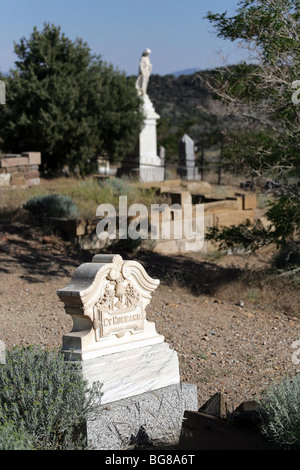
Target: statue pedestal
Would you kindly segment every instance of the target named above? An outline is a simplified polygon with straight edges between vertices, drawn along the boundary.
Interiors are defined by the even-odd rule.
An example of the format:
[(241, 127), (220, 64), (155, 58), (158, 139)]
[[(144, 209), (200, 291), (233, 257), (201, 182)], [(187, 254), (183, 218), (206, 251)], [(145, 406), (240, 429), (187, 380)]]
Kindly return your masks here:
[(157, 121), (160, 117), (156, 112), (148, 95), (142, 96), (143, 102), (143, 110), (145, 117), (144, 126), (140, 134), (139, 145), (139, 160), (140, 180), (141, 182), (164, 181), (164, 167), (159, 156), (157, 154), (157, 138), (156, 129)]

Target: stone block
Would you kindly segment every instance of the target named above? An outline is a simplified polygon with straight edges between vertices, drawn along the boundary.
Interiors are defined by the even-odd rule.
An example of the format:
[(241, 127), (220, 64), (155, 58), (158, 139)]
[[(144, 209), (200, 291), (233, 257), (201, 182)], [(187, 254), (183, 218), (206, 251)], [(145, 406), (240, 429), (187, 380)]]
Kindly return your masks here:
[(192, 195), (200, 195), (209, 196), (213, 193), (213, 189), (211, 185), (207, 182), (201, 181), (197, 182), (193, 182), (187, 184), (189, 185), (187, 187), (189, 191)]
[(40, 165), (41, 163), (41, 153), (39, 152), (24, 152), (21, 154), (23, 158), (24, 157), (28, 158), (29, 165)]
[(236, 193), (235, 195), (240, 199), (242, 200), (242, 209), (244, 210), (255, 209), (257, 205), (257, 197), (256, 193), (246, 193), (240, 194), (242, 193)]
[(5, 172), (9, 171), (10, 174), (17, 173), (21, 172), (19, 170), (19, 169), (26, 168), (28, 172), (28, 166), (22, 167), (22, 166), (20, 167), (16, 166), (14, 167), (8, 167), (8, 169), (4, 168), (2, 169), (4, 173)]
[(86, 220), (82, 219), (76, 219), (76, 236), (81, 236), (85, 235), (86, 231), (86, 228), (87, 224)]
[(2, 168), (6, 168), (20, 166), (27, 166), (29, 165), (29, 161), (28, 157), (22, 156), (15, 156), (13, 157), (5, 157), (1, 159), (0, 160), (0, 165)]
[(7, 186), (11, 185), (10, 184), (11, 176), (8, 172), (7, 174), (0, 174), (0, 187)]
[(245, 194), (243, 198), (244, 205), (243, 208), (245, 210), (255, 209), (257, 204), (257, 196), (254, 192), (254, 194)]
[(19, 173), (15, 173), (11, 175), (11, 185), (16, 186), (24, 186), (26, 185), (26, 181), (23, 175)]
[(13, 174), (14, 173), (18, 173), (23, 174), (27, 173), (31, 171), (31, 167), (28, 165), (19, 165), (21, 166), (9, 167), (8, 169), (9, 173)]
[(26, 172), (24, 175), (25, 179), (32, 179), (39, 178), (39, 172), (40, 171), (33, 170)]
[[(49, 219), (54, 226), (66, 237), (71, 240), (72, 240), (79, 236), (85, 235), (87, 230), (87, 226), (88, 222), (82, 219), (75, 219), (57, 218), (51, 217)], [(95, 225), (93, 228), (95, 232)]]
[(127, 450), (135, 444), (153, 444), (162, 443), (168, 445), (176, 445), (179, 440), (185, 410), (196, 411), (198, 407), (197, 388), (194, 384), (180, 383), (118, 401), (110, 404), (101, 406), (98, 413), (87, 421), (87, 439), (90, 448), (94, 450)]
[(95, 234), (93, 235), (88, 235), (78, 236), (77, 238), (77, 242), (81, 249), (86, 251), (91, 250), (96, 250), (100, 251), (109, 246), (111, 242), (112, 241), (107, 238), (108, 239), (99, 239), (99, 237)]
[(35, 178), (27, 179), (26, 181), (26, 185), (29, 186), (36, 186), (40, 184), (40, 178), (38, 177), (39, 178)]
[(216, 213), (222, 211), (237, 210), (238, 208), (238, 204), (237, 199), (226, 199), (222, 200), (213, 202), (208, 202), (204, 203), (204, 211), (210, 213)]
[(248, 220), (252, 223), (254, 220), (254, 211), (252, 210), (249, 210), (245, 211), (233, 211), (215, 214), (215, 222), (216, 226), (220, 227), (221, 226), (225, 226), (227, 227), (233, 225), (238, 225), (244, 223)]

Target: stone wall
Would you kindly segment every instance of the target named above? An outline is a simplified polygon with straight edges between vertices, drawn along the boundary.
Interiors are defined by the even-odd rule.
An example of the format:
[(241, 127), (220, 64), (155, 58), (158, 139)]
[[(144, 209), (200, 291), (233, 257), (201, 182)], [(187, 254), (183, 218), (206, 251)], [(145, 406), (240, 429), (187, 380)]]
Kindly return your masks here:
[[(197, 194), (198, 198), (193, 197), (190, 191), (169, 189), (167, 193), (170, 198), (172, 204), (180, 204), (182, 208), (186, 204), (193, 204), (193, 208), (198, 204), (204, 204), (204, 236), (210, 227), (228, 227), (232, 225), (238, 225), (247, 221), (254, 222), (256, 203), (256, 194), (247, 194), (237, 193), (231, 197), (218, 200), (211, 197)], [(192, 235), (178, 239), (172, 238), (164, 240), (163, 239), (157, 240), (154, 249), (155, 252), (166, 254), (177, 253), (182, 253), (190, 251), (199, 251), (199, 247), (201, 246), (200, 250), (205, 253), (216, 250), (216, 246), (212, 241), (204, 240), (203, 246), (194, 242), (195, 237)], [(165, 217), (166, 223), (170, 223), (171, 227), (174, 222), (174, 218), (171, 213), (169, 217)], [(195, 215), (195, 209), (194, 208), (191, 216), (191, 224), (195, 225), (196, 216)], [(160, 220), (160, 228), (162, 224)]]
[(0, 158), (0, 186), (31, 186), (40, 184), (40, 176), (39, 167), (41, 163), (41, 152), (25, 152), (17, 155), (6, 155), (2, 158)]
[[(153, 251), (158, 253), (169, 254), (183, 253), (193, 251), (201, 251), (205, 253), (216, 250), (216, 244), (207, 240), (202, 243), (195, 239), (196, 204), (203, 204), (204, 210), (204, 236), (209, 228), (215, 226), (219, 227), (224, 226), (238, 225), (247, 221), (254, 222), (256, 203), (256, 194), (251, 193), (236, 193), (222, 199), (217, 199), (209, 185), (198, 183), (198, 192), (193, 188), (182, 188), (167, 186), (162, 188), (161, 193), (168, 197), (169, 202), (159, 216), (152, 217), (153, 214), (149, 211), (148, 216), (149, 238)], [(73, 220), (61, 219), (52, 219), (53, 224), (67, 238), (75, 242), (83, 249), (102, 249), (111, 245), (111, 240), (101, 240), (97, 237), (96, 230), (99, 219), (95, 218), (90, 220), (77, 219)], [(182, 212), (170, 210), (172, 204), (179, 204), (183, 209), (185, 204), (191, 205), (192, 209), (188, 215), (184, 214), (185, 222), (189, 228), (185, 230), (182, 226), (182, 238), (175, 237), (175, 224), (180, 216), (183, 221)], [(132, 221), (134, 217), (128, 217), (128, 224)], [(159, 234), (155, 240), (151, 235)], [(118, 219), (116, 225), (118, 226)]]

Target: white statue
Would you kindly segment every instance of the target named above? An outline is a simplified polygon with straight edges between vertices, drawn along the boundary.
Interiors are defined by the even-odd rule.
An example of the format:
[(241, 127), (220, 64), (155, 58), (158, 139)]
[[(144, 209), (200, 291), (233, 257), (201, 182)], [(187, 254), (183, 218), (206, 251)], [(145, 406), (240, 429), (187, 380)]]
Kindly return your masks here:
[(151, 65), (149, 56), (151, 52), (151, 50), (147, 48), (143, 53), (140, 61), (139, 68), (139, 74), (136, 81), (136, 87), (138, 91), (138, 94), (143, 96), (147, 94), (147, 88), (149, 79), (152, 69), (152, 65)]

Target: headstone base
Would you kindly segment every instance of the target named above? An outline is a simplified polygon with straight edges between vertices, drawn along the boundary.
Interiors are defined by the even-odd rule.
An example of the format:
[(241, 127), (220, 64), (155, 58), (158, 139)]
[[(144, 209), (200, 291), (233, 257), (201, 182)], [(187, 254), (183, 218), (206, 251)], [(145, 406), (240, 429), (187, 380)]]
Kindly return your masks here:
[(153, 182), (163, 182), (165, 179), (165, 168), (162, 166), (157, 166), (149, 164), (144, 165), (140, 162), (139, 173), (140, 177), (140, 181), (144, 183)]
[(155, 344), (107, 355), (93, 359), (81, 361), (81, 366), (83, 377), (91, 386), (93, 382), (98, 382), (102, 384), (102, 391), (101, 404), (109, 403), (157, 389), (163, 388), (170, 385), (179, 384), (180, 380), (178, 357), (177, 352), (169, 348), (168, 343), (162, 342), (163, 343)]
[(148, 448), (157, 448), (165, 446), (176, 446), (179, 441), (184, 413), (186, 410), (193, 411), (198, 411), (197, 386), (192, 384), (180, 383), (156, 390), (103, 405), (95, 417), (89, 419), (87, 423), (87, 432), (88, 448), (92, 450), (129, 450), (139, 445)]

